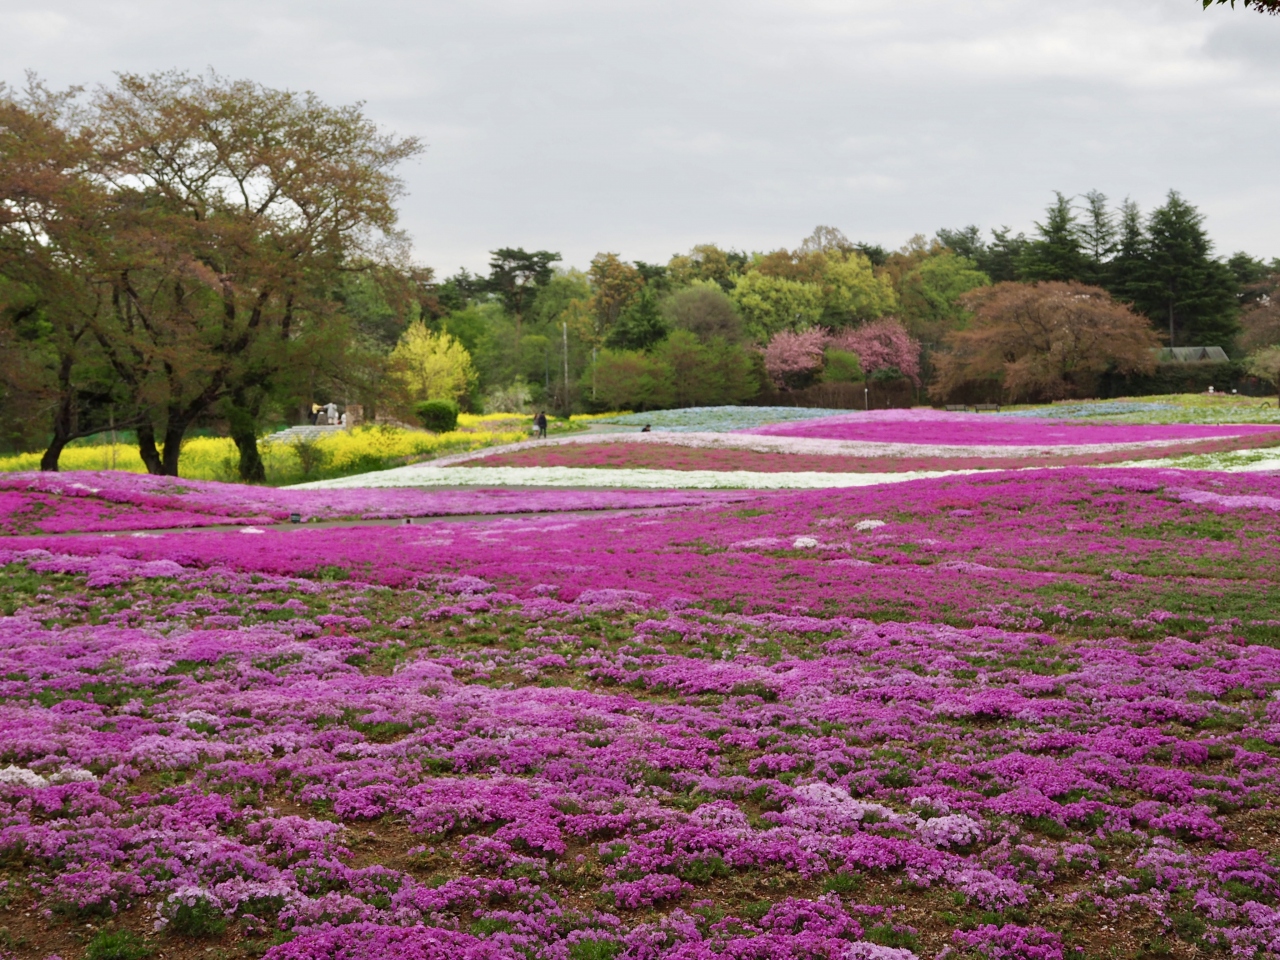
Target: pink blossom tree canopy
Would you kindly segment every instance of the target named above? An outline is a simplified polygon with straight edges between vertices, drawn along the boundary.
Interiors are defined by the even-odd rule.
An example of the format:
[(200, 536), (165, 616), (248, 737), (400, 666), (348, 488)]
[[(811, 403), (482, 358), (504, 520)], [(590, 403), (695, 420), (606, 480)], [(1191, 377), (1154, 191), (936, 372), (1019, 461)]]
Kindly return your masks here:
[(823, 363), (823, 352), (828, 346), (856, 354), (865, 373), (870, 374), (878, 370), (895, 368), (918, 385), (920, 381), (920, 345), (896, 318), (884, 318), (834, 333), (824, 328), (814, 327), (799, 332), (781, 331), (771, 339), (764, 351), (765, 367), (770, 378), (778, 388), (786, 388), (821, 370)]
[(823, 361), (823, 351), (831, 334), (823, 328), (814, 327), (800, 332), (780, 331), (770, 340), (764, 351), (765, 368), (770, 378), (779, 389), (793, 386), (795, 382), (822, 369)]
[(884, 318), (866, 323), (861, 326), (841, 331), (829, 337), (829, 346), (854, 353), (859, 357), (863, 371), (868, 374), (893, 366), (919, 386), (920, 380), (920, 345), (896, 318)]

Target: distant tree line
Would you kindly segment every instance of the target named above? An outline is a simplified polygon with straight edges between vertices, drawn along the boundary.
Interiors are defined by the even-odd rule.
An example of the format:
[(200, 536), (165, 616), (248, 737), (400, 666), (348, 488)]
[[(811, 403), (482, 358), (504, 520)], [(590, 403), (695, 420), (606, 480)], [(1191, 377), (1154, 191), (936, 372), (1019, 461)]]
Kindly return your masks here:
[(1160, 345), (1221, 346), (1266, 380), (1280, 355), (1280, 265), (1243, 254), (1216, 257), (1201, 214), (1175, 191), (1146, 215), (1128, 200), (1115, 207), (1097, 190), (1075, 199), (1058, 193), (1030, 234), (968, 226), (915, 237), (893, 252), (822, 225), (793, 249), (747, 252), (703, 243), (656, 264), (600, 252), (584, 270), (565, 266), (558, 252), (510, 247), (493, 250), (486, 274), (463, 271), (443, 279), (412, 261), (397, 223), (398, 163), (418, 151), (418, 142), (382, 133), (355, 107), (331, 107), (314, 98), (211, 75), (124, 76), (97, 91), (0, 88), (0, 439), (11, 449), (44, 448), (43, 468), (54, 469), (66, 444), (110, 430), (127, 432), (151, 472), (176, 475), (183, 441), (193, 430), (215, 430), (235, 438), (243, 479), (263, 478), (257, 440), (266, 428), (304, 420), (312, 402), (362, 405), (368, 419), (413, 421), (420, 403), (441, 399), (484, 412), (573, 411), (758, 402), (823, 383), (898, 382), (942, 400), (977, 389), (1020, 400), (1089, 395), (1104, 377), (1147, 373)]

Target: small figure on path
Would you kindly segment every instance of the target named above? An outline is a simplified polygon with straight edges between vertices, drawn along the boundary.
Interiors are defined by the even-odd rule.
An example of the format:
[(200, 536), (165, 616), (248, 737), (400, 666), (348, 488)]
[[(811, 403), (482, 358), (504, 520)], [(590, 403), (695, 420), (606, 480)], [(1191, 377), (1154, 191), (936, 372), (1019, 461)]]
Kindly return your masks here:
[(547, 419), (544, 412), (539, 411), (534, 418), (534, 424), (537, 430), (539, 438), (545, 438), (547, 435)]
[(321, 410), (321, 406), (313, 402), (311, 405), (311, 410), (309, 416), (309, 421), (312, 425), (316, 425), (317, 423), (318, 416)]
[(642, 433), (646, 433), (651, 432), (651, 425), (647, 424), (641, 430)]

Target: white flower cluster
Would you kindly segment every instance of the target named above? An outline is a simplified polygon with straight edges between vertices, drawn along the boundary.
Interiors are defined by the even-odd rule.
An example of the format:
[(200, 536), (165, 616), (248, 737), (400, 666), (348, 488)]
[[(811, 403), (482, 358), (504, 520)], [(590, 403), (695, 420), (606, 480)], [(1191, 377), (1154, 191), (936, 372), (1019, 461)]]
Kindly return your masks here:
[(501, 487), (578, 487), (644, 489), (817, 489), (874, 486), (888, 483), (972, 473), (977, 471), (924, 471), (893, 473), (765, 472), (644, 469), (606, 469), (562, 467), (440, 467), (407, 466), (389, 470), (302, 484), (289, 489), (331, 489), (460, 486)]

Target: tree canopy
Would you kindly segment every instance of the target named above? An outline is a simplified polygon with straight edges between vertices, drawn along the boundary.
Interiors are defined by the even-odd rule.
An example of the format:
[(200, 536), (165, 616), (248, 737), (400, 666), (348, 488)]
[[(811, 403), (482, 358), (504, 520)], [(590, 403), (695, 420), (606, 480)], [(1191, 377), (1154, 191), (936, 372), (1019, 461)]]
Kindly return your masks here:
[(1124, 374), (1153, 370), (1159, 340), (1148, 322), (1124, 304), (1113, 301), (1107, 291), (1075, 282), (1052, 281), (1034, 284), (1006, 282), (966, 295), (974, 316), (967, 328), (949, 334), (946, 351), (937, 358), (937, 377), (929, 393), (937, 399), (945, 399), (967, 384), (982, 381), (996, 383), (1009, 401), (1050, 400), (1090, 396), (1104, 372), (1114, 371)]
[[(1252, 9), (1262, 12), (1273, 14), (1280, 14), (1280, 0), (1241, 0), (1241, 6), (1246, 9)], [(1202, 0), (1203, 7), (1207, 9), (1216, 4), (1230, 4), (1234, 9), (1236, 0)]]
[[(0, 157), (7, 172), (3, 197), (26, 199), (21, 215), (0, 221), (0, 272), (37, 293), (51, 325), (47, 343), (63, 375), (48, 466), (56, 466), (57, 450), (77, 432), (77, 415), (86, 415), (84, 378), (108, 369), (123, 419), (135, 425), (143, 461), (153, 473), (176, 474), (182, 439), (197, 417), (223, 406), (242, 455), (241, 473), (259, 479), (255, 422), (265, 396), (293, 375), (316, 375), (328, 352), (342, 349), (332, 291), (342, 274), (365, 262), (398, 257), (395, 202), (402, 189), (393, 167), (419, 149), (417, 141), (385, 135), (355, 107), (329, 107), (313, 95), (274, 90), (251, 82), (173, 72), (145, 76), (126, 74), (84, 100), (77, 89), (53, 95), (35, 83), (23, 95), (0, 90)], [(36, 277), (33, 265), (42, 262), (58, 270)], [(22, 183), (24, 173), (47, 172)]]

